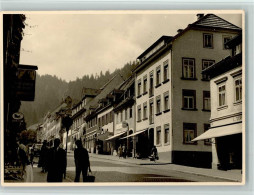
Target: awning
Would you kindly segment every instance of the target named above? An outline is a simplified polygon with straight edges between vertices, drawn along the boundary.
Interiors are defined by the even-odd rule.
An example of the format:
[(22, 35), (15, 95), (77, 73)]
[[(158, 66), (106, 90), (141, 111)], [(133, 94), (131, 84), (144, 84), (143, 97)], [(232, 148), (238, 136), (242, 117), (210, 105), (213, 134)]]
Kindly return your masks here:
[(109, 140), (111, 140), (124, 134), (125, 133), (127, 132), (125, 131), (123, 132), (122, 132), (107, 139), (106, 138), (107, 142)]
[(132, 137), (146, 131), (147, 130), (149, 129), (145, 129), (134, 133), (120, 139), (126, 139), (124, 138)]
[(230, 135), (241, 133), (242, 133), (242, 123), (239, 123), (235, 124), (229, 124), (231, 125), (217, 127), (211, 128), (199, 136), (192, 140), (192, 141), (196, 141), (208, 139), (213, 138), (225, 136)]

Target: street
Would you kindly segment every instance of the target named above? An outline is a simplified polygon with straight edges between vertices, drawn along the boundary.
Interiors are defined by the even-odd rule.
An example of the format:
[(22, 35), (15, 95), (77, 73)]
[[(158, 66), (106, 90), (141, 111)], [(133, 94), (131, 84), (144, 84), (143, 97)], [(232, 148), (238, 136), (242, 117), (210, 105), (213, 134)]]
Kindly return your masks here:
[[(95, 182), (228, 182), (228, 180), (215, 178), (207, 176), (203, 176), (187, 173), (177, 171), (168, 169), (168, 165), (153, 164), (149, 165), (138, 165), (121, 162), (114, 160), (109, 160), (96, 157), (96, 155), (90, 155), (90, 159), (92, 174), (96, 177)], [(75, 169), (74, 158), (73, 153), (68, 153), (67, 172), (67, 177), (73, 181), (75, 177)], [(82, 182), (82, 176), (80, 180)]]

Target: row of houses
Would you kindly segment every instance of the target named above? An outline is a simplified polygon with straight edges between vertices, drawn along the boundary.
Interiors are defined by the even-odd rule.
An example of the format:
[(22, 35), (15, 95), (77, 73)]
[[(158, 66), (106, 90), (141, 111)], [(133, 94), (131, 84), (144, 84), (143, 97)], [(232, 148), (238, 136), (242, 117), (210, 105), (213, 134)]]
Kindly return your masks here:
[[(75, 140), (80, 139), (89, 152), (116, 155), (119, 145), (126, 146), (128, 155), (137, 158), (145, 158), (149, 156), (153, 145), (157, 147), (160, 159), (172, 163), (196, 166), (217, 168), (221, 161), (234, 163), (231, 157), (236, 152), (239, 160), (241, 146), (241, 129), (239, 130), (241, 123), (242, 94), (241, 79), (241, 60), (238, 56), (241, 52), (241, 44), (235, 45), (229, 40), (239, 40), (242, 29), (213, 14), (197, 14), (197, 21), (189, 25), (184, 29), (178, 29), (176, 36), (162, 36), (137, 57), (140, 63), (133, 71), (133, 75), (125, 80), (120, 74), (115, 75), (111, 80), (99, 89), (90, 89), (84, 88), (82, 92), (82, 99), (72, 107), (72, 115), (73, 123), (70, 129), (69, 137), (63, 130), (62, 139), (63, 143), (68, 142), (68, 149), (73, 150), (75, 146)], [(215, 139), (214, 133), (209, 133), (217, 127), (221, 127), (220, 135), (224, 136), (222, 132), (225, 125), (222, 120), (231, 118), (227, 115), (238, 118), (237, 123), (239, 127), (237, 131), (238, 137), (234, 138), (235, 150), (231, 146), (231, 139), (227, 140), (228, 148), (228, 159), (220, 160), (219, 156), (225, 156), (225, 152), (217, 155), (219, 145), (225, 144), (224, 139)], [(234, 94), (228, 93), (229, 85), (233, 90), (239, 90)], [(230, 65), (234, 59), (238, 60), (237, 66)], [(236, 160), (237, 167), (241, 166), (238, 159)], [(53, 134), (51, 130), (46, 133), (52, 136)], [(231, 98), (234, 103), (230, 104)], [(207, 133), (212, 135), (206, 137)], [(236, 133), (231, 131), (231, 135)]]

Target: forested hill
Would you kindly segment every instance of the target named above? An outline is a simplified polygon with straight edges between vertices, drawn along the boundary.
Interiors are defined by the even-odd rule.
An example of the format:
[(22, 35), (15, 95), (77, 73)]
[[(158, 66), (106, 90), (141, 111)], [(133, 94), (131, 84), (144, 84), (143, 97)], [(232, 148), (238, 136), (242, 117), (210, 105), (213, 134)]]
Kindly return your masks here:
[(49, 75), (41, 75), (41, 76), (37, 74), (36, 80), (35, 101), (31, 102), (27, 102), (23, 101), (20, 110), (20, 112), (24, 113), (26, 122), (28, 127), (33, 124), (41, 122), (46, 113), (51, 111), (58, 106), (64, 97), (69, 96), (74, 100), (81, 100), (81, 91), (83, 87), (99, 89), (116, 74), (119, 73), (126, 79), (131, 75), (131, 70), (138, 64), (135, 62), (131, 62), (124, 65), (122, 69), (116, 69), (112, 74), (108, 70), (104, 73), (102, 72), (98, 75), (85, 75), (81, 78), (78, 78), (74, 81), (67, 82), (55, 76)]

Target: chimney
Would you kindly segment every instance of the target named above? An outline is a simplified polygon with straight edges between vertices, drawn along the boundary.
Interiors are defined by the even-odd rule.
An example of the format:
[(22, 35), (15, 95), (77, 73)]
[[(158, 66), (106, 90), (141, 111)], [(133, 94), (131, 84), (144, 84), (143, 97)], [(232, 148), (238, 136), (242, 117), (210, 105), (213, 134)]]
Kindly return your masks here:
[(205, 15), (200, 13), (195, 16), (197, 16), (197, 20), (198, 20), (204, 16)]
[(177, 33), (181, 33), (183, 30), (184, 29), (179, 29), (178, 28)]

